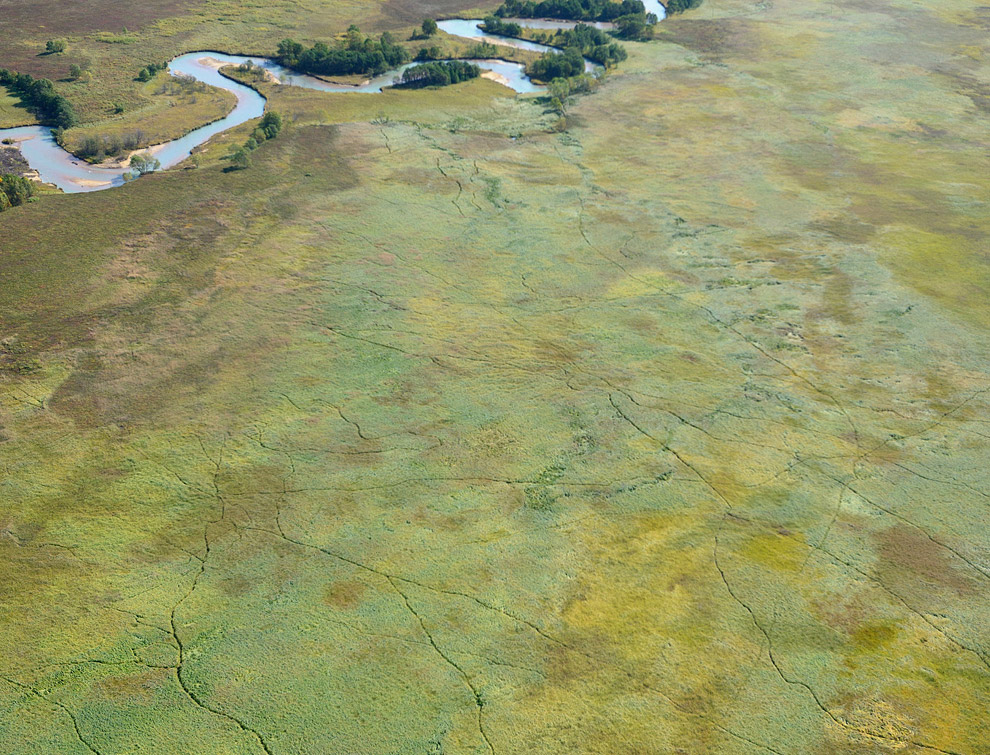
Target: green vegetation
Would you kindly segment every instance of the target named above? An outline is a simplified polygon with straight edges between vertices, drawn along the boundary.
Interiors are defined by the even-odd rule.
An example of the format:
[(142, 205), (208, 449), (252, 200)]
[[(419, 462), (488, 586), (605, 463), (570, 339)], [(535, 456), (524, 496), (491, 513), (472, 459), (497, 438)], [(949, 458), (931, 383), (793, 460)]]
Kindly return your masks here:
[(339, 75), (356, 74), (379, 75), (408, 61), (407, 51), (395, 42), (391, 34), (383, 33), (377, 41), (361, 34), (360, 30), (353, 26), (348, 31), (346, 39), (329, 46), (321, 41), (307, 49), (302, 44), (286, 38), (279, 43), (275, 59), (283, 66), (309, 74), (320, 75)]
[(630, 14), (645, 14), (645, 7), (641, 0), (544, 0), (537, 2), (531, 0), (506, 0), (495, 10), (495, 15), (500, 17), (537, 18), (546, 18), (609, 22)]
[(480, 28), (487, 33), (510, 37), (522, 37), (522, 27), (517, 23), (504, 21), (496, 15), (489, 15), (484, 18)]
[(444, 86), (458, 83), (480, 76), (480, 70), (478, 65), (466, 61), (455, 60), (426, 63), (412, 66), (403, 72), (399, 86), (413, 88), (436, 86)]
[[(620, 44), (616, 43), (608, 33), (587, 24), (578, 24), (572, 29), (560, 29), (551, 34), (544, 32), (540, 34), (539, 39), (548, 44), (565, 49), (576, 49), (583, 56), (607, 68), (613, 66), (626, 59), (627, 54), (625, 50)], [(543, 80), (548, 80), (541, 76), (537, 77)]]
[(615, 32), (617, 36), (626, 39), (636, 40), (649, 39), (653, 37), (655, 25), (659, 22), (655, 14), (629, 14), (615, 19)]
[(34, 184), (30, 181), (17, 175), (5, 174), (0, 176), (0, 211), (23, 204), (34, 195)]
[(99, 162), (106, 158), (119, 156), (123, 152), (129, 152), (146, 145), (149, 141), (143, 131), (137, 130), (122, 134), (114, 133), (110, 134), (88, 135), (79, 140), (78, 145), (72, 151), (78, 156), (95, 162)]
[(584, 59), (580, 51), (574, 47), (566, 49), (561, 53), (549, 52), (545, 53), (538, 59), (529, 64), (526, 69), (528, 75), (534, 80), (547, 82), (560, 78), (564, 79), (580, 75), (585, 71)]
[(63, 96), (57, 93), (52, 82), (47, 79), (35, 79), (28, 74), (19, 74), (0, 68), (0, 84), (19, 96), (21, 100), (38, 118), (42, 122), (60, 128), (69, 128), (77, 122), (75, 112), (70, 102)]
[(208, 86), (188, 76), (155, 78), (143, 87), (148, 96), (149, 105), (123, 114), (123, 104), (119, 105), (122, 114), (94, 125), (80, 126), (67, 130), (60, 141), (66, 149), (88, 160), (99, 161), (107, 157), (115, 157), (124, 152), (161, 143), (222, 117), (231, 110), (235, 102), (234, 95), (224, 90)]
[(666, 10), (668, 15), (682, 13), (687, 10), (695, 8), (701, 5), (702, 0), (668, 0), (666, 4)]
[(129, 164), (133, 171), (134, 177), (138, 177), (159, 170), (161, 166), (160, 161), (152, 155), (148, 153), (140, 153), (130, 156)]
[[(355, 97), (256, 82), (287, 125), (235, 171), (223, 157), (252, 138), (261, 121), (246, 123), (204, 145), (197, 170), (165, 170), (122, 189), (69, 196), (42, 194), (0, 217), (0, 604), (0, 740), (4, 755), (285, 755), (292, 753), (511, 755), (686, 753), (693, 755), (979, 755), (987, 750), (987, 590), (990, 331), (986, 124), (987, 23), (970, 0), (854, 2), (831, 14), (819, 0), (721, 0), (655, 29), (659, 44), (625, 44), (628, 58), (590, 97), (549, 82), (568, 112), (565, 134), (542, 96), (516, 97), (484, 76), (453, 86)], [(178, 48), (265, 51), (284, 37), (328, 40), (352, 18), (381, 18), (405, 38), (436, 6), (384, 3), (193, 4), (200, 16), (161, 0), (139, 10), (175, 15), (142, 24), (113, 15), (113, 34), (127, 23), (134, 44), (103, 44), (87, 29), (69, 38), (100, 75), (90, 85), (56, 81), (56, 88), (97, 119), (120, 100), (126, 123), (157, 97), (134, 73)], [(69, 31), (10, 31), (21, 1), (5, 5), (1, 44), (63, 74), (68, 61), (38, 58), (38, 41)]]
[(241, 170), (248, 168), (251, 164), (250, 153), (256, 149), (264, 142), (275, 139), (281, 131), (283, 126), (282, 116), (277, 112), (269, 110), (262, 117), (258, 125), (242, 146), (234, 150), (226, 159), (230, 161), (230, 169)]
[(66, 47), (66, 44), (64, 40), (47, 40), (45, 50), (46, 54), (59, 54), (65, 51)]
[(420, 29), (412, 35), (411, 39), (416, 40), (425, 39), (435, 35), (438, 31), (438, 26), (436, 20), (432, 19), (424, 19), (421, 24)]
[(158, 73), (162, 71), (166, 71), (168, 67), (167, 61), (160, 63), (153, 63), (146, 66), (139, 71), (137, 79), (142, 82), (148, 82)]

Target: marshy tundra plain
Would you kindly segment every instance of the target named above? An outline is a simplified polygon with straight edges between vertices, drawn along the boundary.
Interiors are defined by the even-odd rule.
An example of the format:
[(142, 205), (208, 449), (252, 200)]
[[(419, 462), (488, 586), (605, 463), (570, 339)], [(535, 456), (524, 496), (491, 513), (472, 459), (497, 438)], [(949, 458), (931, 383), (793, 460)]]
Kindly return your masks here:
[[(971, 0), (710, 0), (660, 22), (588, 91), (553, 106), (547, 93), (520, 95), (490, 79), (368, 96), (313, 91), (239, 73), (282, 118), (282, 132), (251, 150), (249, 167), (233, 170), (229, 155), (256, 136), (257, 119), (213, 137), (189, 161), (110, 190), (77, 195), (46, 190), (0, 216), (0, 751), (14, 755), (198, 755), (644, 753), (985, 755), (990, 749), (990, 467), (989, 9)], [(0, 67), (51, 79), (79, 114), (78, 137), (142, 130), (151, 144), (223, 115), (232, 103), (222, 93), (161, 91), (167, 72), (139, 82), (140, 68), (198, 49), (270, 57), (281, 39), (333, 40), (354, 24), (375, 37), (387, 30), (411, 50), (437, 44), (443, 57), (465, 57), (474, 43), (442, 33), (412, 42), (423, 18), (484, 17), (496, 8), (451, 0), (73, 2), (0, 1)], [(0, 128), (34, 122), (15, 97), (0, 90)], [(500, 49), (499, 56), (530, 64), (534, 53)]]

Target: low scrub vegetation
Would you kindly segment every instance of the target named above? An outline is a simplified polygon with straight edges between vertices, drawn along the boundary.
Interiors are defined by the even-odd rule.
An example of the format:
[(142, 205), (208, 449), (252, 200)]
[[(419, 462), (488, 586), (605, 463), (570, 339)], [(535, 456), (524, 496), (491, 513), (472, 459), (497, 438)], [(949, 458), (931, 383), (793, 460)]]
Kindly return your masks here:
[(331, 45), (319, 41), (310, 49), (291, 39), (285, 39), (279, 43), (275, 58), (281, 65), (304, 73), (320, 75), (337, 75), (362, 74), (379, 75), (408, 61), (408, 54), (404, 48), (397, 44), (391, 34), (385, 31), (377, 41), (363, 35), (357, 27), (351, 26), (345, 39)]

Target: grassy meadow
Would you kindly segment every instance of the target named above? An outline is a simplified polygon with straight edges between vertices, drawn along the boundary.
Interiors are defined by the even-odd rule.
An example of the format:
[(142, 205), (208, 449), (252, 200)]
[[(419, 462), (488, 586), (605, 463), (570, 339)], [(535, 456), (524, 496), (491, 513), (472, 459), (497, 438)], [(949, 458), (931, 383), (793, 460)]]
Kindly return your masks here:
[[(165, 755), (640, 753), (984, 755), (990, 678), (990, 538), (986, 526), (990, 340), (985, 72), (988, 16), (969, 2), (707, 0), (699, 9), (662, 23), (655, 42), (625, 44), (630, 56), (593, 92), (570, 103), (564, 132), (543, 102), (480, 79), (437, 90), (332, 95), (259, 83), (287, 126), (234, 172), (222, 158), (251, 133), (251, 123), (215, 138), (192, 163), (96, 194), (49, 195), (0, 215), (0, 632), (0, 750), (15, 755), (155, 752)], [(355, 22), (370, 31), (460, 7), (302, 3), (248, 5), (161, 5), (167, 16), (132, 31), (134, 44), (72, 40), (69, 50), (147, 50), (150, 59), (212, 46), (243, 53), (282, 35), (317, 38)], [(115, 99), (131, 86), (93, 81)]]

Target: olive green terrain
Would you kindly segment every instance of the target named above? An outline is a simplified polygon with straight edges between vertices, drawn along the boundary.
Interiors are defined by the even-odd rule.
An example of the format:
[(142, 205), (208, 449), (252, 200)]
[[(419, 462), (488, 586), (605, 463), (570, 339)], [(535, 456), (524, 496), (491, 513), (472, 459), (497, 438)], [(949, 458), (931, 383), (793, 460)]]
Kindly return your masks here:
[(990, 534), (987, 529), (990, 378), (987, 46), (990, 11), (971, 2), (709, 0), (698, 10), (662, 23), (656, 42), (627, 44), (630, 56), (594, 93), (573, 101), (563, 133), (541, 103), (480, 79), (439, 90), (362, 97), (268, 87), (270, 106), (287, 116), (282, 135), (253, 152), (251, 168), (226, 173), (221, 157), (250, 133), (250, 123), (212, 142), (195, 168), (154, 174), (112, 191), (45, 197), (0, 215), (0, 637), (0, 751), (6, 753), (329, 754), (706, 753), (985, 755), (990, 749)]

